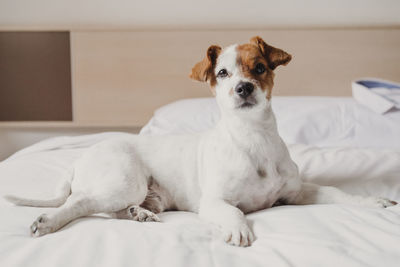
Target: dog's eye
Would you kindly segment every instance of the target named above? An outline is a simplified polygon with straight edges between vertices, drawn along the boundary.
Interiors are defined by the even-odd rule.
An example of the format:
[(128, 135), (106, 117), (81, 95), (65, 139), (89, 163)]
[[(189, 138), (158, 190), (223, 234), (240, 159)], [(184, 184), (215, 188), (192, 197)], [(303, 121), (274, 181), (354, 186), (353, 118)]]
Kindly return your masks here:
[(255, 72), (258, 74), (260, 74), (264, 73), (266, 69), (264, 65), (262, 63), (258, 63), (255, 68)]
[(227, 76), (228, 74), (227, 70), (226, 69), (222, 69), (218, 72), (217, 77), (218, 77), (222, 78)]

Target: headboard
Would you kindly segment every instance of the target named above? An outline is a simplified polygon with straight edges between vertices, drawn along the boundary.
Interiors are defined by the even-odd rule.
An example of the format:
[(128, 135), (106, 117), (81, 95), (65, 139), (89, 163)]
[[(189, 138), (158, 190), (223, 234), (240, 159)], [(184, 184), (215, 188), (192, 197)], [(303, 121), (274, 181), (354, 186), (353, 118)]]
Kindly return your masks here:
[(178, 99), (196, 97), (206, 97), (211, 95), (206, 85), (192, 81), (187, 77), (193, 65), (202, 59), (209, 45), (218, 44), (223, 46), (235, 43), (246, 43), (252, 36), (259, 35), (272, 45), (284, 49), (293, 55), (293, 60), (288, 66), (277, 68), (273, 95), (292, 95), (351, 96), (351, 80), (362, 77), (379, 77), (385, 79), (400, 80), (400, 29), (347, 29), (273, 30), (211, 31), (113, 31), (106, 32), (98, 31), (77, 31), (71, 33), (72, 75), (73, 79), (73, 109), (74, 121), (85, 124), (91, 123), (127, 125), (143, 125), (151, 116), (155, 109), (165, 104)]

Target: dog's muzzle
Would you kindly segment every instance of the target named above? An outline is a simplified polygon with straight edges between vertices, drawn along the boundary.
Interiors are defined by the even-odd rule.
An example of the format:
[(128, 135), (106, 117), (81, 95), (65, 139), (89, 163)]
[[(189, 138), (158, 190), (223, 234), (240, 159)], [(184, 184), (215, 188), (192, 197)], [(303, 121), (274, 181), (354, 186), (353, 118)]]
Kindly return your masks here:
[(250, 95), (251, 95), (254, 90), (254, 86), (252, 83), (248, 82), (241, 82), (235, 87), (235, 91), (241, 98), (245, 99)]

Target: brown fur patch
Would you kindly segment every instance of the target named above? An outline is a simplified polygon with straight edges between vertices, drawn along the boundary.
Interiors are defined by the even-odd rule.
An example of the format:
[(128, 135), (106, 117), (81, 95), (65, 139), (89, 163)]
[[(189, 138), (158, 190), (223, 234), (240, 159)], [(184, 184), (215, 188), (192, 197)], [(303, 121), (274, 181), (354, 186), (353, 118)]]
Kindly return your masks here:
[(265, 170), (261, 169), (259, 169), (257, 170), (257, 174), (258, 174), (260, 178), (266, 178), (267, 175)]
[[(260, 37), (256, 36), (251, 39), (249, 44), (239, 45), (237, 49), (238, 53), (238, 63), (244, 76), (250, 79), (257, 81), (262, 90), (267, 90), (267, 98), (270, 99), (272, 91), (274, 74), (273, 70), (280, 65), (286, 65), (291, 59), (291, 55), (280, 49), (271, 46), (265, 43)], [(260, 75), (255, 72), (255, 66), (260, 63), (261, 63), (266, 67), (266, 71)]]
[(149, 183), (148, 186), (148, 192), (144, 202), (139, 206), (150, 211), (154, 213), (159, 213), (165, 210), (172, 209), (173, 207), (172, 203), (171, 202), (172, 198), (168, 192), (163, 188), (152, 178), (151, 178)]
[(269, 69), (274, 70), (277, 66), (282, 65), (286, 65), (291, 61), (292, 57), (291, 55), (286, 52), (282, 50), (269, 45), (263, 41), (265, 40), (258, 36), (254, 36), (256, 37), (251, 38), (250, 43), (253, 44), (259, 48), (262, 54), (266, 59), (268, 63)]
[[(268, 68), (268, 63), (266, 59), (262, 54), (258, 47), (252, 44), (246, 44), (242, 45), (239, 45), (237, 49), (238, 53), (237, 63), (238, 63), (244, 76), (250, 79), (257, 81), (259, 85), (263, 91), (267, 91), (267, 98), (270, 99), (273, 85), (273, 80), (274, 74), (272, 70)], [(262, 74), (258, 74), (255, 72), (255, 68), (258, 63), (262, 63), (266, 67), (266, 71)]]
[(208, 48), (205, 58), (201, 61), (196, 64), (192, 69), (192, 73), (188, 76), (193, 79), (198, 81), (205, 82), (209, 81), (213, 93), (215, 93), (214, 89), (212, 88), (215, 86), (216, 82), (216, 77), (214, 71), (215, 66), (217, 61), (217, 59), (221, 51), (221, 47), (214, 45), (213, 45)]

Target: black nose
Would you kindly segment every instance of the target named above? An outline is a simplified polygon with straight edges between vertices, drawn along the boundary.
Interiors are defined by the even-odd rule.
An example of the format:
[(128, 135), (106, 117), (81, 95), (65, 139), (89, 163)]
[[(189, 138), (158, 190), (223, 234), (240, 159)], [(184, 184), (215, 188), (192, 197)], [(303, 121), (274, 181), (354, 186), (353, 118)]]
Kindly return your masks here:
[(238, 95), (243, 98), (245, 98), (250, 95), (253, 91), (254, 89), (254, 85), (252, 83), (248, 82), (241, 82), (236, 86), (235, 90)]

